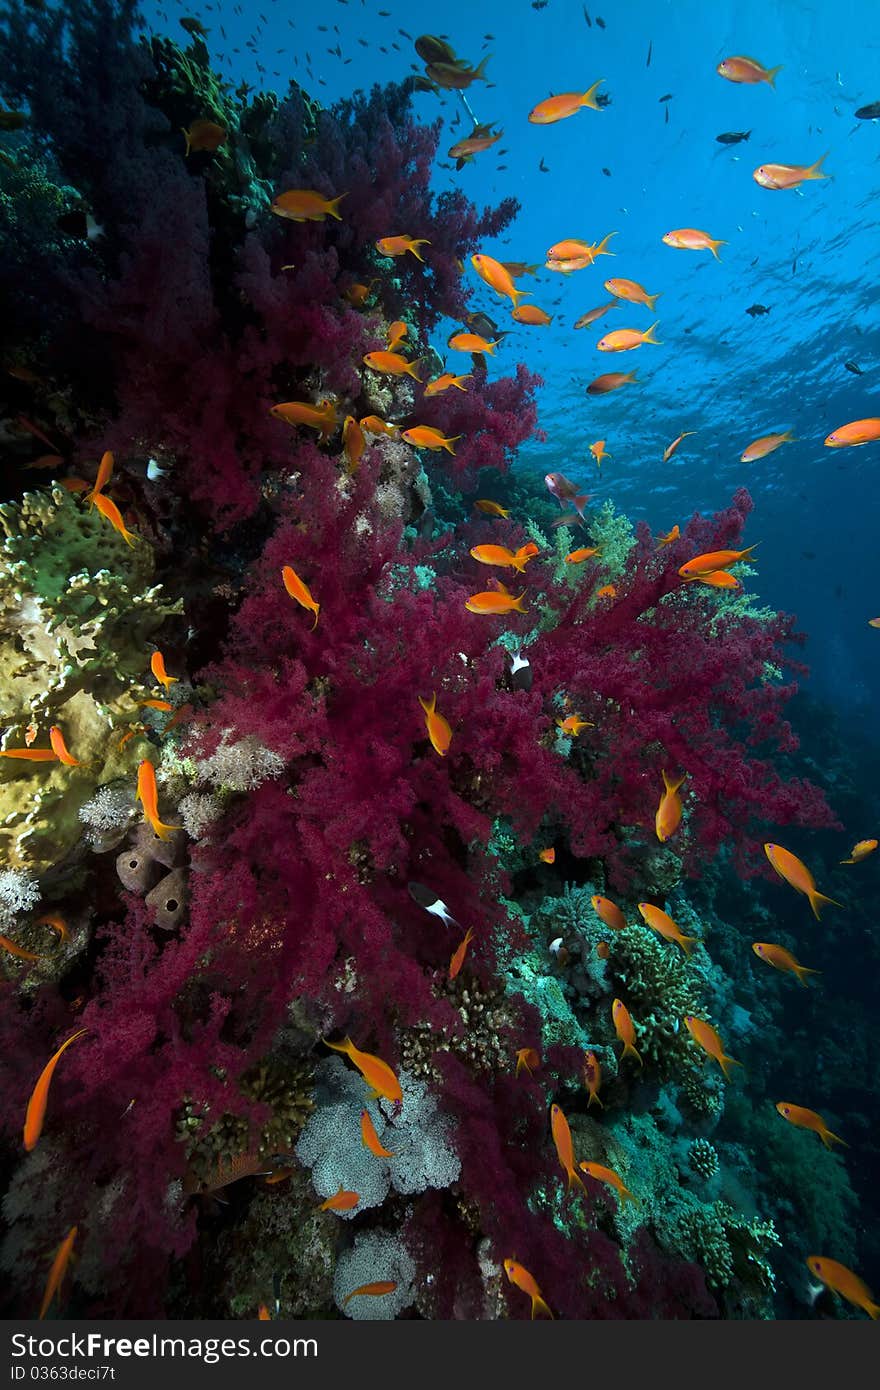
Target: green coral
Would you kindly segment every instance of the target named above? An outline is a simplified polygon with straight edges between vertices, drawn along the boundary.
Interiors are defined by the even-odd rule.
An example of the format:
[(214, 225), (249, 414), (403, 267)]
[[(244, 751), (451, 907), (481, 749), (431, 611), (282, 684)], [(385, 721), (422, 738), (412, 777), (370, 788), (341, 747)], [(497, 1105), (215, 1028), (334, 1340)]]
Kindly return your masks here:
[(590, 521), (592, 543), (600, 548), (599, 560), (602, 566), (604, 583), (615, 582), (624, 575), (630, 553), (636, 543), (633, 525), (625, 514), (617, 512), (612, 502), (608, 499)]
[(704, 1269), (708, 1286), (716, 1295), (725, 1295), (728, 1316), (735, 1312), (746, 1318), (772, 1318), (772, 1298), (775, 1288), (775, 1276), (770, 1260), (772, 1251), (782, 1244), (772, 1222), (745, 1216), (721, 1200), (710, 1205), (689, 1207), (682, 1212), (677, 1224), (675, 1244), (679, 1253), (697, 1261)]
[(0, 636), (5, 654), (0, 680), (0, 720), (5, 748), (23, 748), (28, 725), (37, 726), (36, 747), (48, 747), (48, 728), (57, 723), (80, 766), (6, 759), (0, 761), (0, 850), (8, 868), (27, 868), (39, 875), (64, 859), (83, 834), (77, 811), (99, 786), (118, 777), (133, 777), (132, 745), (121, 751), (111, 730), (131, 721), (147, 688), (141, 684), (148, 666), (151, 642), (167, 615), (181, 611), (181, 603), (171, 604), (151, 582), (155, 565), (151, 546), (141, 538), (130, 548), (97, 511), (84, 505), (56, 483), (50, 489), (25, 494), (19, 502), (0, 505)]
[(636, 1030), (636, 1044), (645, 1066), (665, 1077), (678, 1077), (695, 1066), (694, 1052), (683, 1022), (684, 1014), (701, 1014), (704, 1008), (700, 987), (705, 983), (705, 968), (695, 957), (689, 960), (678, 946), (661, 938), (639, 923), (612, 935), (609, 972), (619, 985), (619, 993), (631, 1014)]

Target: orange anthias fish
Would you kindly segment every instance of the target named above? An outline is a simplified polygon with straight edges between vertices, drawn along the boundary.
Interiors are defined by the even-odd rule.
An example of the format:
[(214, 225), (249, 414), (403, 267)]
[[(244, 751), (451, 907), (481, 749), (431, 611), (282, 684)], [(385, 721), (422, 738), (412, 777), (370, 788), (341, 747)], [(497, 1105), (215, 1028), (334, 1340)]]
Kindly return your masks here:
[(880, 417), (868, 417), (860, 420), (853, 421), (834, 430), (826, 438), (824, 442), (825, 447), (837, 448), (844, 447), (856, 447), (880, 440)]
[(138, 702), (138, 707), (146, 707), (163, 712), (170, 712), (174, 707), (172, 703), (166, 700), (154, 698), (149, 698)]
[(102, 493), (94, 495), (94, 504), (102, 515), (109, 521), (114, 528), (122, 537), (130, 547), (134, 547), (137, 536), (126, 528), (121, 514), (118, 508), (111, 498)]
[(51, 1081), (56, 1067), (66, 1048), (89, 1030), (81, 1029), (69, 1037), (52, 1056), (39, 1076), (27, 1106), (23, 1135), (24, 1148), (29, 1152), (35, 1147), (42, 1133)]
[(565, 555), (565, 562), (569, 564), (579, 564), (584, 562), (588, 559), (593, 558), (600, 553), (599, 547), (581, 547)]
[(449, 974), (448, 977), (450, 981), (455, 979), (460, 972), (463, 966), (468, 947), (474, 936), (473, 930), (469, 928), (450, 960)]
[(552, 865), (555, 861), (556, 856), (555, 849), (556, 848), (551, 847), (540, 850), (538, 857), (543, 862)]
[(425, 721), (428, 734), (431, 743), (436, 752), (441, 756), (445, 756), (449, 748), (452, 737), (452, 730), (447, 720), (436, 711), (436, 691), (429, 701), (418, 696), (419, 703), (425, 713)]
[(647, 926), (666, 939), (679, 945), (689, 958), (693, 945), (698, 943), (700, 938), (683, 934), (670, 915), (661, 909), (647, 902), (641, 902), (637, 905), (639, 912)]
[(585, 1051), (582, 1069), (584, 1083), (589, 1092), (588, 1109), (595, 1102), (604, 1110), (604, 1104), (598, 1094), (601, 1086), (602, 1078), (601, 1066), (594, 1051)]
[(418, 361), (408, 361), (401, 354), (387, 351), (375, 351), (365, 355), (362, 360), (370, 369), (379, 373), (396, 376), (408, 375), (421, 384), (421, 379), (417, 373)]
[(324, 399), (317, 405), (307, 402), (295, 401), (276, 404), (269, 411), (270, 415), (292, 426), (304, 426), (318, 430), (324, 439), (333, 435), (338, 427), (338, 418), (335, 403), (329, 399)]
[(0, 947), (12, 955), (18, 958), (30, 961), (36, 961), (41, 958), (39, 955), (17, 945), (4, 935), (0, 935)]
[(653, 336), (656, 322), (644, 331), (629, 329), (621, 329), (613, 331), (603, 336), (596, 345), (598, 350), (604, 352), (616, 352), (632, 350), (646, 344), (661, 345), (663, 344)]
[(524, 1047), (516, 1051), (517, 1062), (515, 1074), (518, 1076), (523, 1068), (531, 1075), (534, 1068), (540, 1065), (540, 1058), (538, 1053), (534, 1048), (528, 1047)]
[(27, 747), (22, 749), (16, 749), (0, 750), (0, 757), (5, 757), (20, 760), (39, 762), (58, 761), (57, 753), (52, 749), (36, 749)]
[(684, 1015), (684, 1022), (690, 1034), (707, 1055), (716, 1060), (721, 1068), (726, 1079), (730, 1080), (729, 1066), (743, 1066), (740, 1062), (724, 1054), (724, 1046), (716, 1030), (707, 1022), (698, 1018), (692, 1014)]
[(384, 1098), (394, 1102), (402, 1102), (402, 1091), (399, 1081), (390, 1066), (378, 1057), (358, 1049), (349, 1037), (340, 1044), (324, 1040), (326, 1045), (332, 1049), (347, 1055), (352, 1062), (362, 1073), (374, 1096)]
[(366, 1148), (377, 1157), (387, 1158), (393, 1156), (393, 1152), (386, 1150), (380, 1141), (368, 1109), (362, 1109), (360, 1122), (362, 1139)]
[(402, 438), (415, 447), (424, 448), (434, 451), (445, 450), (455, 457), (455, 451), (451, 446), (463, 436), (444, 437), (440, 430), (427, 426), (415, 426), (402, 432)]
[(655, 832), (659, 841), (663, 843), (671, 837), (678, 828), (682, 815), (682, 805), (678, 791), (688, 774), (684, 774), (676, 781), (670, 780), (663, 769), (664, 790), (655, 817)]
[(414, 239), (407, 235), (395, 235), (379, 239), (375, 244), (377, 249), (381, 255), (389, 257), (398, 257), (403, 255), (407, 252), (411, 252), (418, 260), (424, 264), (424, 259), (419, 252), (418, 247), (432, 244), (426, 239)]
[(611, 1186), (616, 1190), (622, 1202), (629, 1201), (637, 1205), (637, 1199), (625, 1185), (620, 1177), (613, 1169), (597, 1163), (582, 1161), (579, 1165), (580, 1169), (591, 1177), (598, 1181)]
[(513, 309), (512, 318), (519, 323), (532, 326), (549, 326), (552, 322), (552, 317), (536, 305), (520, 305)]
[(496, 135), (488, 134), (482, 135), (474, 134), (459, 141), (448, 150), (448, 157), (459, 161), (459, 168), (466, 162), (470, 162), (475, 154), (483, 152), (503, 138), (503, 130)]
[(552, 1104), (551, 1109), (551, 1131), (559, 1161), (568, 1177), (568, 1189), (574, 1181), (585, 1191), (583, 1183), (579, 1176), (575, 1163), (572, 1137), (568, 1122), (559, 1104)]
[(351, 1299), (357, 1296), (379, 1297), (395, 1291), (397, 1287), (397, 1281), (376, 1281), (359, 1286), (350, 1292), (343, 1301), (341, 1306), (344, 1308)]
[(666, 535), (660, 535), (658, 541), (658, 549), (663, 546), (670, 545), (680, 539), (681, 534), (679, 525), (675, 524), (672, 528)]
[(878, 845), (878, 839), (865, 839), (858, 842), (854, 845), (850, 853), (850, 857), (839, 862), (848, 865), (860, 862), (876, 850)]
[(320, 604), (316, 602), (308, 587), (297, 574), (291, 566), (282, 566), (282, 577), (285, 589), (290, 596), (303, 607), (314, 613), (314, 621), (312, 631), (316, 628), (319, 616)]
[(556, 723), (563, 733), (572, 737), (577, 737), (582, 730), (587, 727), (596, 727), (592, 722), (583, 720), (580, 715), (575, 713), (567, 716), (562, 719), (557, 719)]
[(517, 290), (510, 274), (501, 263), (490, 256), (483, 254), (476, 254), (471, 257), (471, 262), (479, 277), (491, 288), (499, 294), (510, 298), (515, 309), (518, 305), (520, 300), (527, 292)]
[(596, 893), (591, 899), (591, 904), (603, 923), (616, 931), (623, 931), (627, 925), (624, 913), (612, 900)]
[(633, 1055), (641, 1066), (643, 1065), (641, 1057), (634, 1044), (635, 1040), (635, 1031), (633, 1022), (628, 1010), (621, 999), (617, 998), (613, 1001), (612, 1010), (612, 1020), (618, 1039), (624, 1043), (624, 1049), (621, 1055), (621, 1060), (628, 1054)]
[(50, 728), (49, 734), (51, 746), (60, 762), (68, 766), (82, 766), (81, 761), (75, 758), (67, 749), (62, 730), (57, 725)]
[(740, 462), (751, 462), (764, 458), (785, 443), (797, 441), (792, 431), (788, 431), (770, 434), (756, 439), (745, 449), (740, 457)]
[(632, 303), (646, 305), (653, 313), (660, 293), (650, 295), (639, 282), (624, 278), (610, 278), (604, 282), (604, 288), (618, 299), (622, 299)]
[(497, 339), (492, 343), (479, 334), (464, 332), (451, 335), (448, 341), (449, 348), (456, 351), (468, 352), (472, 354), (479, 353), (487, 353), (493, 356), (500, 340)]
[(692, 576), (689, 582), (701, 584), (719, 589), (738, 590), (742, 588), (741, 582), (735, 576), (724, 570), (719, 570), (706, 574)]
[(871, 1291), (859, 1277), (845, 1266), (824, 1256), (812, 1255), (806, 1259), (806, 1263), (811, 1273), (827, 1287), (867, 1313), (873, 1321), (880, 1315), (880, 1305), (873, 1301)]
[(767, 69), (756, 60), (745, 56), (733, 56), (724, 59), (716, 66), (716, 72), (721, 76), (734, 83), (756, 84), (764, 81), (773, 87), (775, 76), (782, 69), (783, 64)]
[(185, 157), (196, 152), (206, 152), (213, 153), (224, 144), (227, 138), (227, 132), (223, 127), (212, 121), (203, 118), (192, 121), (188, 129), (181, 127), (186, 142)]
[(319, 1210), (324, 1211), (349, 1211), (356, 1207), (360, 1201), (359, 1194), (353, 1191), (344, 1190), (341, 1185), (336, 1194), (328, 1198), (320, 1205)]
[(668, 461), (677, 451), (684, 438), (695, 434), (698, 431), (684, 431), (665, 449), (662, 458), (663, 463)]
[(114, 454), (108, 451), (102, 455), (94, 484), (84, 500), (93, 503), (97, 495), (101, 493), (111, 477), (114, 465)]
[(473, 505), (486, 514), (504, 518), (510, 517), (510, 511), (491, 499), (477, 499)]
[(599, 79), (585, 93), (569, 93), (552, 96), (539, 103), (530, 113), (528, 118), (530, 123), (544, 125), (553, 123), (573, 115), (585, 107), (598, 111), (601, 107), (595, 96), (597, 89), (605, 79)]
[(45, 913), (35, 920), (37, 925), (47, 925), (58, 932), (61, 942), (68, 941), (70, 933), (66, 923), (60, 915), (56, 914)]
[(71, 1257), (78, 1230), (77, 1226), (73, 1226), (59, 1247), (51, 1266), (37, 1320), (44, 1320), (53, 1299), (60, 1289)]
[(523, 572), (528, 561), (538, 553), (538, 547), (533, 543), (528, 543), (514, 551), (505, 546), (490, 544), (483, 544), (473, 547), (470, 551), (470, 555), (479, 562), (488, 565), (500, 567), (512, 567), (518, 572)]
[(394, 437), (398, 432), (399, 426), (384, 421), (379, 417), (375, 415), (370, 415), (362, 418), (359, 422), (362, 429), (369, 433), (384, 435), (388, 437)]
[(683, 228), (670, 231), (661, 238), (665, 245), (678, 249), (699, 250), (710, 249), (716, 260), (720, 260), (717, 248), (721, 245), (729, 243), (722, 239), (714, 239), (707, 233), (698, 229), (690, 228)]
[(582, 239), (568, 238), (556, 243), (549, 248), (547, 254), (547, 262), (574, 262), (583, 261), (585, 266), (594, 264), (599, 255), (613, 256), (617, 254), (607, 250), (608, 242), (619, 233), (613, 231), (601, 239), (599, 243), (589, 243)]
[(158, 649), (151, 655), (150, 668), (154, 677), (164, 688), (166, 692), (170, 689), (170, 685), (179, 681), (177, 677), (169, 676), (166, 670), (163, 653)]
[(388, 327), (386, 338), (386, 346), (389, 351), (394, 351), (402, 344), (408, 335), (409, 327), (407, 323), (399, 320), (400, 321), (393, 321)]
[(820, 180), (829, 177), (820, 170), (828, 151), (813, 164), (809, 166), (791, 166), (783, 164), (763, 164), (754, 170), (753, 179), (759, 186), (772, 191), (784, 190), (798, 187), (803, 181)]
[(369, 284), (365, 284), (357, 282), (352, 284), (343, 292), (343, 297), (354, 307), (359, 308), (363, 308), (372, 291), (373, 285), (377, 282), (373, 280)]
[(343, 429), (343, 446), (347, 461), (346, 470), (349, 475), (353, 474), (359, 467), (366, 445), (363, 429), (355, 417), (350, 415), (345, 418)]
[(678, 573), (683, 579), (692, 579), (712, 574), (733, 564), (748, 560), (759, 543), (755, 544), (742, 550), (722, 550), (702, 554), (694, 557), (679, 568)]
[(822, 972), (802, 966), (790, 952), (780, 945), (772, 943), (757, 942), (752, 944), (752, 950), (761, 959), (778, 970), (795, 974), (802, 986), (807, 987), (806, 975), (818, 975)]
[(814, 878), (805, 864), (791, 852), (776, 844), (769, 842), (764, 844), (764, 849), (768, 859), (777, 874), (797, 891), (807, 896), (816, 920), (820, 920), (819, 904), (828, 904), (843, 907), (841, 903), (821, 893), (817, 890)]
[(261, 1304), (258, 1309), (258, 1320), (271, 1320), (271, 1316), (267, 1305)]
[(484, 591), (470, 596), (465, 603), (465, 607), (473, 613), (485, 615), (502, 615), (515, 611), (521, 613), (528, 612), (523, 603), (525, 591), (515, 597), (511, 595), (504, 585), (499, 585), (499, 589), (495, 591)]
[(527, 1293), (531, 1299), (531, 1316), (534, 1320), (538, 1314), (548, 1317), (552, 1319), (554, 1315), (545, 1301), (533, 1276), (520, 1264), (515, 1259), (509, 1258), (504, 1260), (504, 1269), (509, 1281), (522, 1291)]
[(137, 781), (136, 799), (142, 803), (145, 820), (152, 826), (154, 833), (162, 839), (168, 839), (172, 831), (179, 830), (181, 826), (164, 824), (158, 816), (158, 793), (154, 766), (150, 760), (144, 759), (139, 763)]
[(605, 448), (606, 441), (603, 439), (595, 442), (589, 445), (589, 451), (600, 468), (604, 459), (612, 456)]
[(290, 190), (275, 197), (271, 204), (271, 211), (280, 217), (297, 222), (316, 221), (324, 221), (328, 215), (336, 220), (342, 220), (337, 206), (346, 195), (345, 193), (329, 199), (316, 190)]
[(588, 395), (601, 395), (619, 389), (625, 385), (637, 383), (637, 368), (628, 373), (615, 372), (602, 374), (593, 380), (586, 389)]
[(830, 1150), (834, 1142), (845, 1147), (850, 1147), (841, 1137), (835, 1134), (829, 1129), (821, 1115), (810, 1109), (787, 1102), (778, 1102), (775, 1107), (778, 1113), (790, 1123), (796, 1127), (809, 1130), (818, 1134), (826, 1148)]
[(472, 373), (456, 376), (450, 373), (444, 373), (426, 384), (424, 393), (426, 397), (431, 397), (454, 387), (460, 391), (467, 392), (468, 388), (461, 383), (471, 380)]
[(618, 301), (615, 299), (608, 303), (597, 307), (588, 311), (579, 317), (574, 325), (575, 330), (582, 329), (589, 326), (603, 316), (610, 310), (619, 307)]

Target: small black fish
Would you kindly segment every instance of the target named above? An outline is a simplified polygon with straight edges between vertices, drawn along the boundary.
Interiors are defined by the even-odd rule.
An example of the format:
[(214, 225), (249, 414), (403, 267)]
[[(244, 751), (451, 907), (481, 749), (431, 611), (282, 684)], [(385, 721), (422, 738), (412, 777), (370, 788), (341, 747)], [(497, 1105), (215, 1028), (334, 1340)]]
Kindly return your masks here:
[(539, 171), (545, 173), (550, 173), (549, 168), (542, 157), (539, 164)]
[(598, 106), (603, 109), (613, 103), (610, 94), (604, 93), (596, 93), (596, 101)]
[(532, 0), (532, 8), (537, 11), (542, 10), (547, 7), (549, 0)]
[(743, 132), (727, 132), (720, 134), (716, 137), (716, 141), (725, 145), (733, 145), (748, 140), (751, 134), (751, 130)]
[(816, 557), (816, 552), (806, 550), (801, 553), (803, 558), (809, 560), (814, 560)]
[(598, 27), (604, 30), (606, 26), (604, 20), (600, 16), (596, 16), (596, 23)]
[(856, 375), (862, 375), (864, 374), (861, 368), (854, 361), (847, 361), (844, 363), (845, 369)]
[(592, 22), (585, 6), (583, 8), (583, 12), (586, 23), (588, 27), (592, 27)]
[(603, 167), (601, 171), (606, 177), (611, 177), (611, 171), (607, 167)]
[(658, 99), (659, 103), (667, 102), (672, 99), (674, 94), (668, 93), (662, 96)]
[(652, 41), (649, 41), (649, 46), (647, 54), (646, 67), (650, 69), (653, 48)]
[(868, 120), (880, 119), (880, 102), (875, 102), (857, 109), (854, 114), (857, 119)]
[(666, 106), (664, 112), (664, 120), (667, 125), (669, 122), (669, 108), (670, 107)]
[(769, 313), (772, 306), (767, 306), (757, 303), (748, 307), (745, 312), (754, 318), (755, 317), (765, 315)]

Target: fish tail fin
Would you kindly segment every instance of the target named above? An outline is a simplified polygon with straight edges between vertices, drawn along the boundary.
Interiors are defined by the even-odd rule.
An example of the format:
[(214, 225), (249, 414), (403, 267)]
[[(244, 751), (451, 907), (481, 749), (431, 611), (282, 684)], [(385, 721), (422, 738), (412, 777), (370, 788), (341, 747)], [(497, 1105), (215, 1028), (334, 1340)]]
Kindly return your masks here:
[(186, 144), (185, 153), (185, 158), (189, 158), (191, 147), (190, 135), (187, 128), (181, 127), (181, 130), (184, 135)]
[(338, 206), (342, 199), (348, 195), (347, 192), (336, 197), (329, 201), (326, 208), (326, 212), (336, 220), (342, 220), (341, 216), (338, 210)]
[(805, 977), (809, 975), (818, 975), (822, 973), (821, 971), (801, 966), (795, 966), (795, 973), (801, 985), (807, 988), (809, 987)]
[(157, 818), (150, 821), (155, 834), (164, 840), (169, 839), (172, 832), (182, 829), (182, 826), (163, 823)]
[(631, 383), (636, 383), (638, 380), (637, 373), (637, 369), (633, 369), (633, 371), (627, 374), (627, 380)]
[(867, 1299), (861, 1306), (872, 1320), (876, 1320), (880, 1314), (880, 1304), (874, 1303)]
[(316, 628), (319, 620), (320, 604), (316, 604), (314, 610), (315, 617), (312, 627), (313, 632)]
[(826, 151), (818, 160), (807, 169), (805, 178), (812, 180), (826, 179), (831, 177), (822, 172), (821, 167), (830, 152)]
[(840, 864), (847, 865), (854, 865), (857, 861), (853, 858), (847, 858), (839, 862)]
[(594, 259), (602, 254), (612, 256), (617, 254), (606, 250), (608, 244), (612, 237), (619, 234), (615, 231), (606, 235), (597, 246), (595, 252)]
[(850, 1147), (848, 1143), (839, 1136), (830, 1131), (827, 1126), (819, 1131), (820, 1137), (826, 1149), (832, 1150), (832, 1141), (844, 1147)]
[(452, 383), (457, 389), (466, 392), (467, 388), (461, 385), (462, 382), (471, 379), (472, 373), (468, 373), (453, 378)]
[(654, 337), (654, 331), (658, 325), (659, 321), (657, 321), (649, 327), (649, 328), (643, 335), (643, 342), (650, 343), (657, 345), (662, 345), (662, 343)]
[(487, 343), (485, 351), (494, 356), (497, 345), (500, 338), (492, 343)]
[(451, 447), (453, 443), (460, 439), (463, 436), (459, 435), (460, 436), (454, 436), (443, 440), (442, 447), (453, 456), (455, 456), (455, 450)]
[(756, 542), (741, 552), (739, 562), (750, 560), (754, 551), (761, 542)]
[(717, 1059), (727, 1081), (731, 1080), (731, 1073), (729, 1068), (734, 1066), (741, 1067), (744, 1065), (735, 1059), (726, 1055), (722, 1052)]
[(630, 1054), (634, 1056), (638, 1062), (639, 1066), (643, 1068), (643, 1062), (639, 1052), (632, 1043), (625, 1042), (622, 1057)]
[(421, 385), (423, 380), (417, 374), (417, 368), (421, 360), (420, 358), (408, 363), (405, 366), (405, 372)]
[(333, 1043), (326, 1039), (322, 1039), (325, 1045), (333, 1050), (346, 1054), (350, 1053), (354, 1046), (351, 1038), (347, 1036), (342, 1043)]
[(513, 300), (515, 309), (519, 307), (519, 301), (524, 297), (529, 297), (532, 292), (519, 290), (514, 286), (512, 289)]
[(699, 944), (700, 937), (682, 935), (679, 939), (686, 956), (690, 959), (694, 945)]
[(662, 774), (665, 790), (667, 794), (675, 793), (682, 785), (688, 774), (683, 774), (679, 779), (674, 781), (669, 778), (663, 769)]
[[(554, 1320), (554, 1316), (548, 1305), (541, 1295), (537, 1294), (532, 1294), (532, 1305), (531, 1316), (534, 1321), (539, 1312), (541, 1316), (549, 1317)], [(876, 1316), (875, 1313), (870, 1316)]]
[(646, 302), (649, 306), (652, 313), (656, 308), (656, 301), (662, 296), (659, 292), (655, 294), (646, 296)]
[(472, 71), (472, 80), (485, 80), (485, 71), (486, 65), (492, 56), (491, 54), (486, 54), (481, 60), (477, 68)]
[(526, 591), (523, 591), (515, 600), (511, 606), (515, 610), (521, 613), (525, 613), (528, 611), (523, 604), (522, 600), (524, 599)]
[(605, 1108), (604, 1104), (596, 1093), (591, 1093), (588, 1100), (588, 1110), (594, 1101), (603, 1109)]
[(424, 259), (417, 248), (422, 245), (431, 245), (430, 241), (426, 239), (414, 239), (409, 248), (419, 261), (423, 264), (425, 264)]
[(429, 702), (421, 696), (418, 696), (419, 703), (426, 714), (434, 713), (436, 709), (436, 692), (432, 692), (432, 696)]
[(726, 240), (722, 239), (711, 240), (710, 238), (709, 245), (716, 260), (720, 262), (720, 258), (717, 248), (721, 245), (729, 244)]
[(575, 496), (572, 503), (579, 515), (582, 515), (583, 508), (590, 501), (590, 495), (586, 494)]
[(780, 64), (768, 69), (766, 75), (766, 79), (769, 85), (775, 90), (775, 78), (778, 73), (783, 70), (784, 65)]
[(595, 98), (595, 94), (598, 88), (606, 79), (598, 79), (583, 95), (579, 104), (583, 107), (585, 106), (595, 110), (602, 110)]
[(835, 905), (842, 908), (844, 905), (828, 896), (821, 893), (818, 890), (814, 889), (808, 893), (808, 898), (814, 915), (817, 921), (821, 920), (819, 908), (819, 904), (829, 905)]

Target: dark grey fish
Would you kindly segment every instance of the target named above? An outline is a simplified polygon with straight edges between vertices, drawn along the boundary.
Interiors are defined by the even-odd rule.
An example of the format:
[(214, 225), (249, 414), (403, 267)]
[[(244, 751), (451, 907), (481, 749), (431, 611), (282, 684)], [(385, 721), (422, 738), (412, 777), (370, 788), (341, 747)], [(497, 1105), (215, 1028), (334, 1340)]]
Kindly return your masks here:
[(757, 303), (748, 307), (745, 312), (754, 318), (769, 313), (772, 306), (767, 306)]
[(667, 102), (672, 99), (674, 94), (668, 93), (661, 96), (658, 100), (659, 103)]
[(511, 654), (510, 684), (513, 689), (527, 691), (531, 690), (533, 678), (533, 672), (530, 662), (519, 652)]
[(880, 102), (874, 102), (856, 110), (854, 114), (857, 119), (868, 120), (880, 119)]
[(436, 893), (420, 883), (414, 882), (408, 882), (408, 891), (415, 902), (430, 914), (438, 917), (447, 925), (451, 923), (458, 925), (449, 913), (447, 906), (437, 897)]
[(854, 361), (846, 361), (844, 364), (845, 368), (851, 373), (859, 376), (864, 374), (861, 368)]
[(716, 142), (728, 145), (733, 145), (748, 140), (752, 130), (743, 132), (724, 132), (716, 137)]

